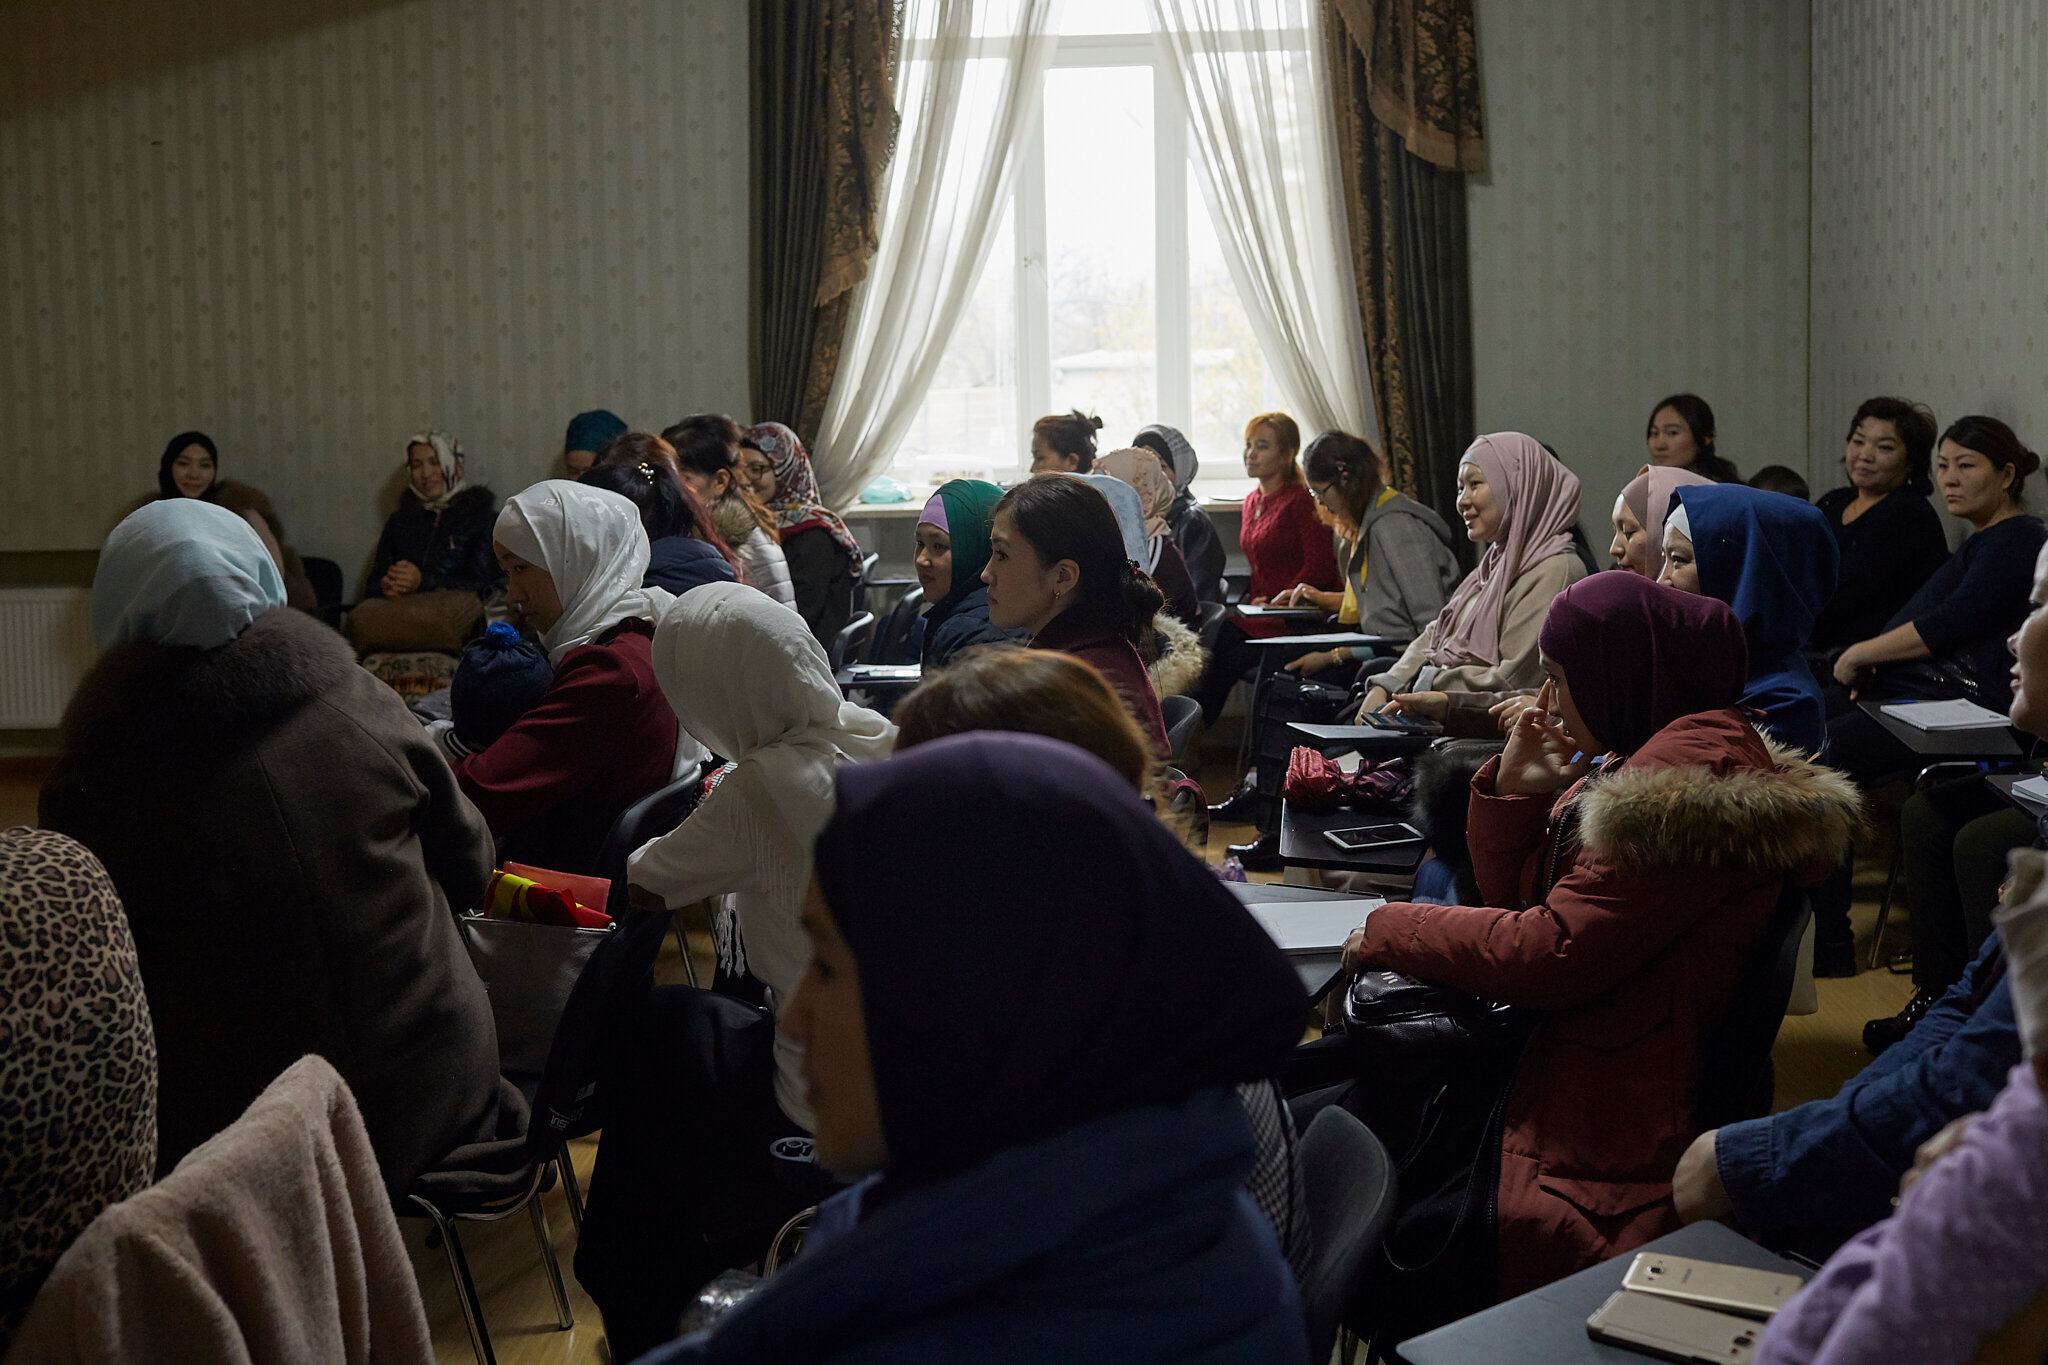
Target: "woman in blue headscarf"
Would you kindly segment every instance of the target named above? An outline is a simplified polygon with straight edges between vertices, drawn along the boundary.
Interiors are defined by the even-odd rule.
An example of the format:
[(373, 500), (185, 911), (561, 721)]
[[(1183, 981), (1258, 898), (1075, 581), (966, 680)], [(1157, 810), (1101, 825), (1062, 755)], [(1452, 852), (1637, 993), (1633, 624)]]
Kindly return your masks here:
[(1840, 553), (1825, 516), (1803, 500), (1738, 484), (1711, 484), (1675, 488), (1664, 525), (1664, 566), (1659, 582), (1729, 603), (1741, 623), (1749, 649), (1749, 675), (1741, 705), (1762, 714), (1761, 728), (1778, 740), (1811, 755), (1822, 752), (1826, 739), (1826, 716), (1820, 686), (1801, 654), (1815, 620), (1835, 592)]

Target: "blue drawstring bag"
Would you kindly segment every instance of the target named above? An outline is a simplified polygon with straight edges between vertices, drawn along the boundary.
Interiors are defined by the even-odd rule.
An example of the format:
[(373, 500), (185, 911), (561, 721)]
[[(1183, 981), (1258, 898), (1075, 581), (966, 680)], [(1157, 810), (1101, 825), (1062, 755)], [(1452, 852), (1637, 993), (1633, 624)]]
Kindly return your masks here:
[(553, 672), (544, 651), (507, 622), (496, 622), (465, 645), (450, 690), (450, 715), (456, 739), (471, 752), (480, 752), (496, 740), (544, 697), (552, 685)]

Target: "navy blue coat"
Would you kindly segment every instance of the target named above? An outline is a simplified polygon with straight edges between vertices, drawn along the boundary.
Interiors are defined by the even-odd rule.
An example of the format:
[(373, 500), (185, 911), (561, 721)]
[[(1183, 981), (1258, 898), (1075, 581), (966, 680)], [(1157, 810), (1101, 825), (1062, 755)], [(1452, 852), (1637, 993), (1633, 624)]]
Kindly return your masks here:
[(1230, 1089), (1210, 1089), (1177, 1103), (1121, 1111), (1000, 1153), (959, 1175), (901, 1193), (868, 1212), (862, 1203), (878, 1186), (869, 1180), (824, 1203), (799, 1259), (711, 1329), (641, 1357), (653, 1363), (827, 1361), (835, 1364), (974, 1361), (984, 1365), (1180, 1362), (1196, 1365), (1305, 1365), (1307, 1349), (1298, 1292), (1269, 1225), (1241, 1189), (1254, 1155), (1243, 1107)]
[(1806, 1103), (1770, 1117), (1727, 1125), (1718, 1131), (1714, 1150), (1720, 1177), (1741, 1223), (1752, 1232), (1821, 1261), (1860, 1231), (1889, 1215), (1900, 1178), (1913, 1164), (1916, 1148), (1952, 1120), (1987, 1109), (2022, 1055), (2002, 954), (1994, 933), (1968, 971), (1906, 1036), (1846, 1083), (1834, 1098)]
[(716, 582), (735, 582), (737, 577), (731, 565), (707, 542), (686, 536), (670, 536), (651, 542), (649, 565), (641, 586), (659, 588), (680, 595), (693, 588)]
[(921, 662), (928, 670), (943, 667), (957, 652), (977, 645), (1010, 642), (1022, 643), (1025, 637), (1023, 630), (996, 628), (990, 622), (987, 587), (980, 586), (964, 597), (945, 615), (936, 619), (928, 612), (925, 618)]

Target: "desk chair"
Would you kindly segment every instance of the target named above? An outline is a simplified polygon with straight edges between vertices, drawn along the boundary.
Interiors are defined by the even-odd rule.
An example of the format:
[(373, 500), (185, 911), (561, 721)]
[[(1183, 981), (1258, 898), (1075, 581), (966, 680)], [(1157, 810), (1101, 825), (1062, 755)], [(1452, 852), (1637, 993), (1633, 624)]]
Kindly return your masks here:
[(1385, 1148), (1363, 1123), (1339, 1104), (1324, 1107), (1310, 1124), (1301, 1144), (1301, 1161), (1312, 1248), (1301, 1291), (1312, 1362), (1328, 1362), (1341, 1341), (1340, 1362), (1349, 1365), (1357, 1343), (1349, 1330), (1341, 1328), (1342, 1315), (1357, 1294), (1368, 1267), (1379, 1250), (1397, 1201), (1397, 1175)]
[(926, 599), (923, 587), (915, 587), (902, 594), (885, 622), (875, 636), (866, 661), (878, 664), (914, 663), (918, 660), (910, 655), (909, 643), (913, 627)]
[(828, 650), (829, 669), (835, 674), (848, 663), (859, 659), (866, 651), (875, 631), (876, 619), (872, 612), (862, 611), (848, 622), (837, 635)]
[[(699, 799), (704, 765), (697, 763), (687, 765), (670, 784), (632, 804), (618, 817), (602, 842), (595, 866), (595, 875), (610, 878), (611, 888), (606, 910), (615, 920), (624, 914), (628, 905), (628, 860), (633, 852), (650, 840), (675, 829), (694, 809)], [(675, 937), (691, 986), (699, 984), (678, 913), (673, 919)]]
[(1166, 727), (1168, 746), (1168, 762), (1179, 769), (1187, 766), (1187, 746), (1192, 739), (1201, 717), (1201, 706), (1193, 698), (1183, 695), (1170, 695), (1158, 699)]
[(1787, 879), (1765, 932), (1746, 966), (1722, 1018), (1703, 1049), (1695, 1122), (1699, 1132), (1770, 1113), (1775, 1092), (1771, 1052), (1787, 1008), (1797, 973), (1800, 943), (1812, 915), (1807, 890)]
[(302, 560), (303, 571), (314, 593), (315, 603), (313, 614), (334, 628), (340, 629), (344, 610), (344, 581), (341, 568), (337, 562), (327, 558), (304, 556)]

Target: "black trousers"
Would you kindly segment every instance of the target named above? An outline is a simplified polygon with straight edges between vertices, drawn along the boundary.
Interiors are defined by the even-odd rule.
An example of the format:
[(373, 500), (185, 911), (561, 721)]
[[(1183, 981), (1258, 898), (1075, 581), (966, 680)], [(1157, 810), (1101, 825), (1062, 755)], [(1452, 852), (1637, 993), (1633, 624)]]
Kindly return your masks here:
[(757, 1261), (783, 1222), (818, 1199), (820, 1190), (791, 1183), (768, 1150), (777, 1138), (802, 1135), (774, 1100), (773, 1022), (767, 1014), (719, 994), (683, 985), (653, 989), (628, 1051), (610, 1060), (602, 1082), (604, 1122), (575, 1263), (576, 1275), (601, 1311), (614, 1360), (630, 1361), (676, 1336), (680, 1317), (701, 1287), (724, 1270)]
[(1236, 620), (1226, 620), (1219, 626), (1204, 673), (1192, 695), (1201, 705), (1205, 726), (1214, 724), (1227, 700), (1231, 690), (1258, 662), (1260, 651), (1249, 644), (1247, 635)]
[[(1833, 683), (1823, 692), (1827, 712), (1828, 764), (1852, 778), (1867, 791), (1889, 779), (1912, 775), (1921, 761), (1906, 747), (1860, 710), (1845, 688)], [(1828, 946), (1853, 942), (1849, 913), (1853, 896), (1852, 867), (1847, 860), (1812, 893), (1817, 943)]]
[(1901, 813), (1904, 877), (1908, 890), (1914, 946), (1914, 983), (1937, 994), (1959, 980), (1992, 929), (1991, 915), (2007, 872), (2006, 855), (2011, 849), (2031, 845), (2037, 833), (2034, 821), (1989, 790), (1980, 777), (1972, 776), (1936, 785), (1906, 801)]

